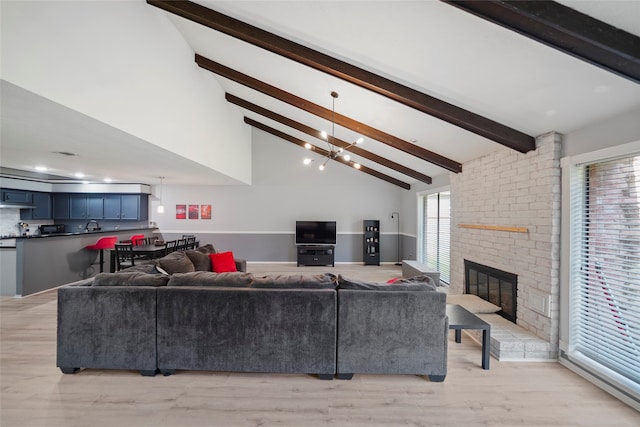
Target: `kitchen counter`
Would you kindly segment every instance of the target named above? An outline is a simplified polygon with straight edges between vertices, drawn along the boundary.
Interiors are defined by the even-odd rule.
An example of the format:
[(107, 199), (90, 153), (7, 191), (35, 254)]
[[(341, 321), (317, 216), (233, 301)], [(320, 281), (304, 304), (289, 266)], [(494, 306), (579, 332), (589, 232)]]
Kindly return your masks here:
[[(95, 276), (100, 270), (99, 261), (99, 251), (87, 250), (86, 246), (93, 245), (100, 237), (109, 236), (116, 236), (118, 241), (127, 240), (134, 234), (143, 234), (147, 237), (159, 232), (156, 227), (139, 227), (125, 228), (117, 229), (73, 232), (45, 235), (12, 237), (15, 241), (16, 272), (15, 286), (3, 286), (3, 293), (9, 293), (9, 295), (24, 296), (50, 289), (69, 283)], [(110, 257), (105, 256), (104, 271), (110, 271)]]
[(43, 238), (67, 236), (72, 236), (81, 235), (83, 236), (97, 234), (107, 234), (111, 235), (122, 232), (144, 232), (157, 229), (154, 227), (118, 227), (120, 228), (115, 228), (87, 231), (84, 230), (75, 232), (70, 232), (46, 234), (35, 234), (23, 236), (19, 235), (1, 236), (0, 240), (11, 239), (28, 239)]

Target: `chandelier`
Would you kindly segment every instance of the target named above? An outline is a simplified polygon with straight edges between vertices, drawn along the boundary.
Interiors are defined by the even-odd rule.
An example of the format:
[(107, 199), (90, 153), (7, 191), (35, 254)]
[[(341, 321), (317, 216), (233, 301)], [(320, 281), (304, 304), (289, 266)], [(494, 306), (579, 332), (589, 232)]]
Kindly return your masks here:
[[(322, 163), (317, 167), (320, 171), (324, 170), (329, 160), (339, 160), (338, 157), (341, 157), (347, 164), (350, 160), (350, 155), (346, 152), (354, 145), (360, 144), (365, 140), (361, 137), (354, 142), (345, 147), (338, 147), (335, 143), (335, 101), (339, 95), (337, 92), (333, 91), (330, 94), (332, 98), (332, 133), (330, 137), (325, 130), (321, 132), (321, 137), (327, 142), (329, 149), (325, 157), (321, 159)], [(306, 158), (302, 161), (306, 165), (310, 165), (316, 159)], [(360, 170), (361, 164), (354, 162), (350, 164), (355, 168)], [(309, 143), (305, 143), (305, 148), (310, 150), (314, 147)]]

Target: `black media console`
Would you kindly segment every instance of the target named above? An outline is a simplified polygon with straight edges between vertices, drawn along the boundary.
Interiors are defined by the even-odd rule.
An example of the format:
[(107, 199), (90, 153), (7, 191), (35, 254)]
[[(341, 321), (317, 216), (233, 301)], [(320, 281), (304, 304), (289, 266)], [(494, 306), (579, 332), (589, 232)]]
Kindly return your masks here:
[(305, 265), (308, 266), (324, 266), (329, 265), (334, 266), (334, 245), (299, 245), (297, 248), (297, 266)]

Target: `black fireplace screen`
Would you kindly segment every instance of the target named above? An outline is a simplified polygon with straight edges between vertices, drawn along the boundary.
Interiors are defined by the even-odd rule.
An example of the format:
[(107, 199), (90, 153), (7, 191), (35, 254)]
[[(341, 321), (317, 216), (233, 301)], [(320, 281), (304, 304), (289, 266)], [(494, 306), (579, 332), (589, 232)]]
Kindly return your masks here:
[(516, 324), (517, 294), (517, 275), (466, 260), (464, 260), (465, 270), (465, 292), (468, 294), (473, 294), (502, 308), (498, 313)]

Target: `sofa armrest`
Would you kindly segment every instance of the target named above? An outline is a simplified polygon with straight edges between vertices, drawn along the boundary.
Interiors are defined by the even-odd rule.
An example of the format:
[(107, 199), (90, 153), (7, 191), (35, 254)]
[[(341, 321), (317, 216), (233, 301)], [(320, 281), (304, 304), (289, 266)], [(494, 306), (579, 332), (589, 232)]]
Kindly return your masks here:
[(244, 272), (246, 272), (247, 265), (247, 261), (244, 259), (233, 258), (236, 266), (237, 271)]

